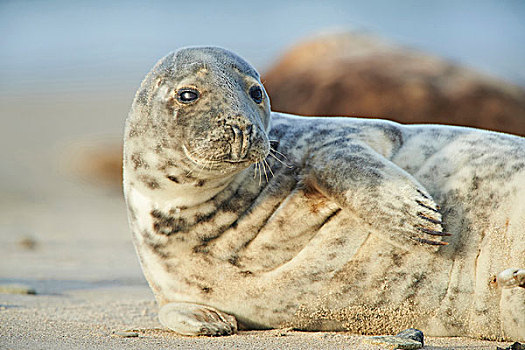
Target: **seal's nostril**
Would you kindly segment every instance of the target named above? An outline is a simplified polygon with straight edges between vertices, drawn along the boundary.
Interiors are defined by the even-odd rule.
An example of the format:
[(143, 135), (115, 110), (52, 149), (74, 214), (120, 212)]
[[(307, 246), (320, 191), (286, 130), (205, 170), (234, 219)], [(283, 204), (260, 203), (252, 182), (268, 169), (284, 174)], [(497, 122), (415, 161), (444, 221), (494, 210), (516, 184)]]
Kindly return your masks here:
[(238, 126), (234, 125), (230, 125), (230, 129), (231, 128), (233, 132), (234, 142), (238, 142), (240, 139), (242, 142), (243, 137), (243, 133), (241, 129)]
[(231, 154), (232, 160), (237, 160), (241, 158), (242, 157), (244, 141), (244, 137), (242, 129), (239, 126), (231, 124), (229, 126), (233, 133), (233, 139), (231, 143)]
[(243, 146), (241, 149), (241, 158), (245, 158), (249, 150), (250, 146), (253, 141), (254, 135), (254, 128), (252, 124), (248, 124), (245, 129), (244, 137), (243, 142)]
[(240, 124), (227, 124), (230, 129), (232, 133), (231, 150), (231, 154), (232, 160), (241, 160), (245, 158), (249, 150), (251, 144), (254, 138), (255, 132), (255, 128), (253, 124), (247, 122)]

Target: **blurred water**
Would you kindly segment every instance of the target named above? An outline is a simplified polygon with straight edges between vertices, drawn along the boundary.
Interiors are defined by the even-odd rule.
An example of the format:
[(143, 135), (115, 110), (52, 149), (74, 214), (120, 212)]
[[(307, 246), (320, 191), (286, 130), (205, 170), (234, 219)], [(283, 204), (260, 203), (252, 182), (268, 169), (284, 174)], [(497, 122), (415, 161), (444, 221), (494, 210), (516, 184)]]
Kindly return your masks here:
[(459, 1), (455, 0), (433, 1), (410, 0), (398, 1), (385, 0), (363, 1), (285, 1), (271, 0), (263, 2), (233, 1), (73, 1), (61, 0), (39, 1), (5, 1), (0, 1), (0, 95), (66, 91), (101, 91), (122, 88), (133, 90), (156, 60), (179, 46), (205, 44), (220, 45), (236, 51), (262, 70), (269, 66), (284, 48), (304, 37), (328, 29), (354, 29), (371, 31), (390, 39), (453, 59), (525, 86), (525, 1)]

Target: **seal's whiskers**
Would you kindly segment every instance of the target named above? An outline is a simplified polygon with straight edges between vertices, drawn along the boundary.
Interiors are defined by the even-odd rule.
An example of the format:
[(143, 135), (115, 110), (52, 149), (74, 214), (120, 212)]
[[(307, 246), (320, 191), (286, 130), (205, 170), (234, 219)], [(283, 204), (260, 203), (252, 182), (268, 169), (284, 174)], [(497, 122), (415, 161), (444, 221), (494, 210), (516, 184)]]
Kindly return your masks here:
[(284, 158), (284, 159), (288, 160), (288, 158), (282, 153), (278, 151), (277, 150), (270, 146), (270, 149), (274, 152), (278, 154)]
[(268, 168), (268, 169), (272, 176), (273, 177), (275, 176), (271, 168), (271, 167), (266, 160), (265, 158), (264, 160), (263, 160), (266, 165)]
[(259, 186), (260, 186), (262, 182), (262, 178), (261, 163), (259, 162), (257, 162), (257, 169), (259, 169)]
[(208, 169), (206, 170), (211, 170), (211, 164), (213, 164), (213, 159), (212, 161), (211, 157), (208, 157), (204, 158), (204, 163), (201, 168), (198, 174), (197, 173), (197, 178), (199, 178), (202, 173), (203, 170)]
[[(197, 168), (201, 167), (201, 164), (194, 162), (194, 164), (190, 170), (186, 173), (186, 176), (190, 176)], [(202, 152), (198, 152), (196, 155), (191, 152), (189, 152), (192, 158), (199, 158), (206, 153), (205, 152), (204, 149)]]
[(265, 163), (267, 163), (263, 160), (262, 162), (261, 160), (261, 164), (263, 168), (265, 178), (267, 183), (268, 183), (268, 175), (266, 170), (266, 166)]
[(292, 166), (286, 163), (280, 159), (274, 154), (271, 152), (277, 152), (281, 155), (286, 159), (288, 159), (283, 154), (277, 151), (271, 147), (270, 146), (270, 151), (269, 155), (275, 159), (288, 168), (290, 169), (294, 168)]

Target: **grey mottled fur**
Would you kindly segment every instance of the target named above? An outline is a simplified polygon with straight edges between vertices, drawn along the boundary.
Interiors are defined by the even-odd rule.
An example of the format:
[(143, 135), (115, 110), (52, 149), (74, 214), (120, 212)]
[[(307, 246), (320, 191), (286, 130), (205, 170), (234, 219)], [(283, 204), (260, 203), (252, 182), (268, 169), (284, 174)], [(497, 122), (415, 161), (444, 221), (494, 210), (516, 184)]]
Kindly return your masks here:
[[(498, 288), (494, 276), (506, 269), (525, 266), (525, 140), (519, 137), (466, 128), (431, 125), (406, 126), (383, 120), (347, 118), (307, 118), (271, 112), (267, 94), (259, 104), (250, 97), (250, 88), (261, 85), (258, 73), (239, 56), (220, 48), (184, 48), (163, 58), (146, 77), (137, 94), (126, 124), (124, 156), (124, 187), (136, 249), (146, 276), (160, 305), (160, 322), (181, 334), (231, 334), (239, 326), (247, 328), (267, 328), (287, 326), (311, 330), (347, 330), (359, 333), (389, 333), (416, 326), (427, 334), (445, 336), (464, 335), (494, 339), (525, 340), (525, 288)], [(188, 104), (176, 99), (181, 87), (199, 91), (200, 99)]]

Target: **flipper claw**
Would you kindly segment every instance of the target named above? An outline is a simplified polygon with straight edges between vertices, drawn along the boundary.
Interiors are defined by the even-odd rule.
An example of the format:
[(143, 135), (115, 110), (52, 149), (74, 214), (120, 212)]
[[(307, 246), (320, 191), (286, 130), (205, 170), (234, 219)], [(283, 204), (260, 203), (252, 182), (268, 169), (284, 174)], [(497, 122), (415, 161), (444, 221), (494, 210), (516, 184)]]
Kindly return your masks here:
[(436, 241), (419, 238), (417, 238), (413, 237), (412, 239), (418, 242), (431, 245), (437, 245), (442, 246), (450, 244), (447, 242)]
[(421, 227), (415, 227), (422, 232), (432, 235), (439, 236), (451, 236), (452, 234), (445, 232), (432, 230), (427, 228)]

